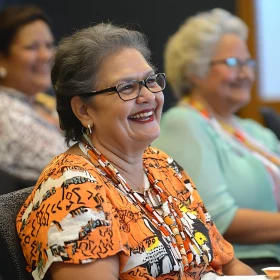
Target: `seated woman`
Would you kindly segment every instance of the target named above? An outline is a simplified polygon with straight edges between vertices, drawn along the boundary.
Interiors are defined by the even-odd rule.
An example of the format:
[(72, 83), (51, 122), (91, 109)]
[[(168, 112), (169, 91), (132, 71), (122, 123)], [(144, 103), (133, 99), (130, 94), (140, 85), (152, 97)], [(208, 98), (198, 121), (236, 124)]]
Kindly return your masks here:
[(197, 191), (191, 180), (172, 158), (163, 152), (148, 146), (160, 133), (159, 125), (163, 104), (163, 92), (165, 85), (165, 74), (156, 72), (150, 61), (150, 52), (147, 46), (147, 41), (143, 34), (108, 24), (100, 24), (80, 31), (62, 41), (58, 48), (52, 72), (52, 80), (56, 94), (58, 111), (61, 125), (65, 131), (66, 141), (78, 141), (69, 150), (53, 159), (42, 173), (31, 195), (24, 204), (17, 217), (17, 229), (29, 269), (35, 279), (42, 279), (48, 270), (53, 280), (93, 279), (200, 279), (203, 275), (216, 274), (240, 275), (254, 274), (253, 270), (235, 258), (232, 247), (218, 232)]
[(250, 264), (263, 267), (274, 265), (279, 266), (280, 256), (280, 216), (279, 209), (280, 203), (279, 142), (273, 133), (252, 120), (242, 119), (234, 115), (236, 111), (246, 105), (250, 100), (250, 91), (255, 78), (254, 69), (256, 63), (251, 57), (246, 44), (248, 30), (244, 22), (226, 11), (219, 9), (215, 9), (189, 18), (168, 41), (165, 52), (165, 63), (167, 76), (175, 94), (181, 98), (177, 106), (170, 109), (163, 116), (161, 124), (161, 135), (152, 145), (164, 150), (177, 160), (190, 175), (197, 187), (205, 204), (218, 228), (228, 241), (234, 243), (235, 255)]
[[(50, 61), (53, 51), (53, 37), (50, 29), (48, 17), (39, 8), (31, 6), (12, 6), (0, 12), (0, 128), (0, 171), (17, 179), (17, 181), (27, 181), (28, 184), (35, 183), (43, 169), (51, 159), (55, 155), (66, 150), (62, 133), (58, 125), (58, 120), (54, 105), (53, 98), (38, 92), (47, 90), (51, 86), (50, 73)], [(1, 182), (0, 193), (4, 193), (4, 188), (8, 191), (13, 191), (12, 186), (2, 186)], [(20, 187), (20, 183), (14, 187)]]

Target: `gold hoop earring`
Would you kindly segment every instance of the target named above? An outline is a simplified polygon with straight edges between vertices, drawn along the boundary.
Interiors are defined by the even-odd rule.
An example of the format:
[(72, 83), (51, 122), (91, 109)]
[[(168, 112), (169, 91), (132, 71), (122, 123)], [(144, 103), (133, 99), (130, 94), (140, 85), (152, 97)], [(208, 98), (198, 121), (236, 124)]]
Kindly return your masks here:
[(88, 124), (87, 134), (89, 135), (92, 134), (91, 126)]

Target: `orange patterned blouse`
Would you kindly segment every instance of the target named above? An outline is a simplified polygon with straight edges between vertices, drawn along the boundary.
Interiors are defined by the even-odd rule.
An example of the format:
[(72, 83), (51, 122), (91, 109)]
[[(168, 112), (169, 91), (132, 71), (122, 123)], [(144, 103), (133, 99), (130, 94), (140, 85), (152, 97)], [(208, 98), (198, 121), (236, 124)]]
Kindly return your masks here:
[[(160, 151), (150, 147), (145, 152), (143, 158), (144, 166), (155, 179), (161, 180), (166, 191), (181, 201), (184, 205), (183, 211), (187, 214), (196, 245), (191, 244), (188, 253), (192, 260), (189, 269), (180, 276), (178, 263), (166, 239), (150, 220), (146, 217), (116, 189), (113, 182), (98, 168), (81, 156), (70, 154), (62, 154), (56, 157), (43, 171), (33, 191), (24, 204), (17, 217), (16, 225), (23, 251), (28, 264), (28, 269), (35, 279), (42, 279), (50, 266), (54, 262), (62, 262), (80, 264), (92, 262), (97, 259), (119, 254), (120, 262), (119, 280), (143, 279), (171, 280), (180, 279), (200, 279), (206, 272), (222, 273), (222, 265), (232, 260), (234, 253), (231, 245), (219, 233), (204, 205), (193, 183), (184, 171), (171, 157)], [(197, 253), (200, 251), (207, 252), (207, 258), (211, 260), (206, 270), (198, 263), (205, 258)]]

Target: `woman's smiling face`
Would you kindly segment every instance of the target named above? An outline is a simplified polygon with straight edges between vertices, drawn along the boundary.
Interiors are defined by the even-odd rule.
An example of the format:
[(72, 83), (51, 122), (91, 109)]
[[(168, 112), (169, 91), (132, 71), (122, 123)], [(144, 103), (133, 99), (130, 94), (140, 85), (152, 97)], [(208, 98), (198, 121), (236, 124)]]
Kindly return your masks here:
[[(150, 92), (145, 86), (142, 86), (139, 96), (135, 99), (127, 101), (122, 100), (116, 92), (105, 93), (92, 97), (89, 112), (93, 125), (92, 129), (93, 133), (93, 142), (97, 141), (121, 149), (127, 146), (133, 148), (140, 144), (144, 146), (148, 145), (159, 136), (160, 130), (159, 126), (163, 105), (164, 99), (162, 91), (155, 93)], [(155, 72), (140, 52), (135, 49), (127, 48), (111, 55), (104, 60), (100, 68), (99, 77), (95, 90), (99, 90), (118, 85), (131, 80), (141, 80), (145, 79)]]
[(37, 20), (27, 24), (20, 28), (10, 48), (9, 54), (5, 56), (1, 54), (0, 65), (7, 69), (7, 77), (3, 80), (2, 85), (9, 87), (14, 88), (28, 95), (33, 95), (40, 91), (43, 91), (47, 89), (51, 86), (50, 69), (51, 58), (54, 49), (53, 44), (54, 40), (48, 25), (43, 20)]

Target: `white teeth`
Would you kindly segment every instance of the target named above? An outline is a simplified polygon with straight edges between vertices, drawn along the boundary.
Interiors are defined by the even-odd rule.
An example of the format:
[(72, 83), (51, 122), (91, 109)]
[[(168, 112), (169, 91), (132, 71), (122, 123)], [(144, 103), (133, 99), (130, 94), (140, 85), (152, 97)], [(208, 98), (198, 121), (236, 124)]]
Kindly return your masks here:
[(131, 116), (130, 118), (137, 119), (137, 118), (150, 117), (153, 113), (153, 111), (149, 111), (151, 112), (142, 113)]

